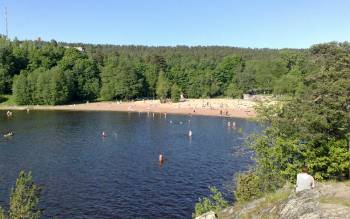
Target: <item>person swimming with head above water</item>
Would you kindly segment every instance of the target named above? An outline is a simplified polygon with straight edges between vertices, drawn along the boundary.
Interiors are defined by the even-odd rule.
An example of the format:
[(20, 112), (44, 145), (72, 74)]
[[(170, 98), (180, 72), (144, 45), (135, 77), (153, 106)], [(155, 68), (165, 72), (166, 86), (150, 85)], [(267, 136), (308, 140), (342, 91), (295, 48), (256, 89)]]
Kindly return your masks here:
[(161, 165), (164, 161), (164, 157), (162, 153), (160, 154), (159, 155), (159, 162)]
[(189, 130), (188, 136), (191, 137), (192, 137), (193, 134), (191, 130)]
[(11, 111), (7, 111), (6, 114), (8, 117), (12, 116), (12, 112)]
[(9, 132), (3, 135), (5, 138), (8, 137), (10, 137), (14, 135), (15, 134), (11, 131), (12, 132)]

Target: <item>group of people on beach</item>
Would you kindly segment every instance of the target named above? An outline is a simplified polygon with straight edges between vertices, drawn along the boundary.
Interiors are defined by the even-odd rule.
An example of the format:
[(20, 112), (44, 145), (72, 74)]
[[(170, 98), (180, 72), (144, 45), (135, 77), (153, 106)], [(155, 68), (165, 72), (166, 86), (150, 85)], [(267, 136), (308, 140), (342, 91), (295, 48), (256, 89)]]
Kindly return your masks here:
[(225, 116), (223, 115), (228, 116), (229, 116), (228, 110), (227, 109), (224, 113), (223, 110), (220, 110), (220, 116)]

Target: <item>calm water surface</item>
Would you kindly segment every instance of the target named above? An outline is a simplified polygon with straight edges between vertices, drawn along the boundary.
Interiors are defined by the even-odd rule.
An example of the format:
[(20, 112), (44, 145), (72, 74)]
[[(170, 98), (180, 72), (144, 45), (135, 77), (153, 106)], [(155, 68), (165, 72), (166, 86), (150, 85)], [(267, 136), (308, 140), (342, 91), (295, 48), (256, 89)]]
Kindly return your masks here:
[[(248, 134), (258, 132), (262, 129), (255, 123), (240, 119), (233, 119), (238, 129), (234, 130), (227, 127), (227, 119), (215, 117), (195, 117), (172, 115), (163, 116), (134, 113), (100, 112), (50, 112), (32, 111), (28, 113), (15, 111), (10, 119), (6, 118), (4, 111), (0, 111), (0, 132), (14, 131), (15, 135), (11, 138), (6, 139), (0, 136), (0, 205), (7, 208), (11, 189), (21, 169), (32, 171), (35, 182), (43, 186), (43, 193), (41, 199), (41, 206), (44, 210), (44, 218), (190, 218), (198, 198), (208, 195), (208, 185), (216, 186), (227, 194), (228, 199), (232, 200), (232, 178), (237, 171), (245, 170), (251, 162), (248, 155), (237, 155), (233, 152), (241, 145)], [(162, 152), (166, 157), (163, 165), (158, 164), (158, 155)], [(194, 134), (190, 140), (187, 135), (189, 128)], [(106, 138), (101, 137), (102, 130), (108, 134)]]

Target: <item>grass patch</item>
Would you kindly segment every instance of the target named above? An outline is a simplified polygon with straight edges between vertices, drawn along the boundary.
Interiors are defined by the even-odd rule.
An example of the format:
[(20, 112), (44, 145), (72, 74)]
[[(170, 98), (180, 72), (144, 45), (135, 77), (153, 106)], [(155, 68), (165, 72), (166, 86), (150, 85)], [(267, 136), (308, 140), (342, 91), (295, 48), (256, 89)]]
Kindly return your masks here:
[(350, 187), (350, 180), (336, 180), (330, 179), (332, 180), (322, 181), (322, 184), (329, 185), (333, 185), (337, 184), (344, 185)]
[[(278, 215), (273, 215), (273, 213), (269, 212), (269, 215), (265, 215), (263, 211), (274, 206), (278, 203), (283, 201), (287, 199), (292, 192), (294, 190), (288, 187), (277, 191), (273, 193), (270, 193), (264, 196), (264, 197), (260, 199), (261, 201), (257, 203), (255, 207), (249, 210), (248, 210), (246, 214), (242, 215), (241, 219), (242, 218), (246, 219), (255, 217), (258, 215), (262, 217), (260, 218), (278, 218)], [(238, 210), (243, 207), (244, 207), (244, 203), (237, 203), (236, 209)]]
[(292, 96), (284, 95), (280, 96), (275, 97), (275, 99), (276, 101), (287, 102), (292, 100), (294, 98)]
[(1, 95), (0, 98), (0, 106), (14, 106), (16, 105), (15, 100), (13, 95)]
[(342, 205), (348, 207), (350, 207), (350, 200), (347, 200), (342, 198), (334, 197), (325, 196), (320, 198), (320, 203), (329, 204), (333, 204)]

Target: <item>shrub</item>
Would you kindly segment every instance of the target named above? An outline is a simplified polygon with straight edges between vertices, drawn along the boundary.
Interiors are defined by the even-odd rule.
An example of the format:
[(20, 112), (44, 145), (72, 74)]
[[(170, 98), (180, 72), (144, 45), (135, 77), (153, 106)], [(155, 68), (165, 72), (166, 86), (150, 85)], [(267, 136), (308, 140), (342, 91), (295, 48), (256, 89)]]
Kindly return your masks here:
[(217, 213), (222, 209), (226, 207), (228, 207), (228, 202), (222, 197), (222, 193), (215, 187), (209, 187), (211, 194), (209, 197), (201, 198), (203, 199), (200, 198), (198, 203), (196, 203), (195, 208), (195, 212), (192, 217), (196, 217), (210, 211), (213, 211)]
[(8, 218), (4, 210), (0, 207), (0, 219), (7, 219)]
[(242, 98), (243, 94), (243, 91), (238, 88), (234, 83), (230, 83), (225, 92), (225, 95), (232, 98)]
[(236, 186), (235, 197), (237, 201), (242, 202), (247, 201), (258, 198), (262, 196), (262, 192), (259, 183), (259, 177), (253, 172), (248, 172), (244, 173), (241, 173), (236, 176)]

